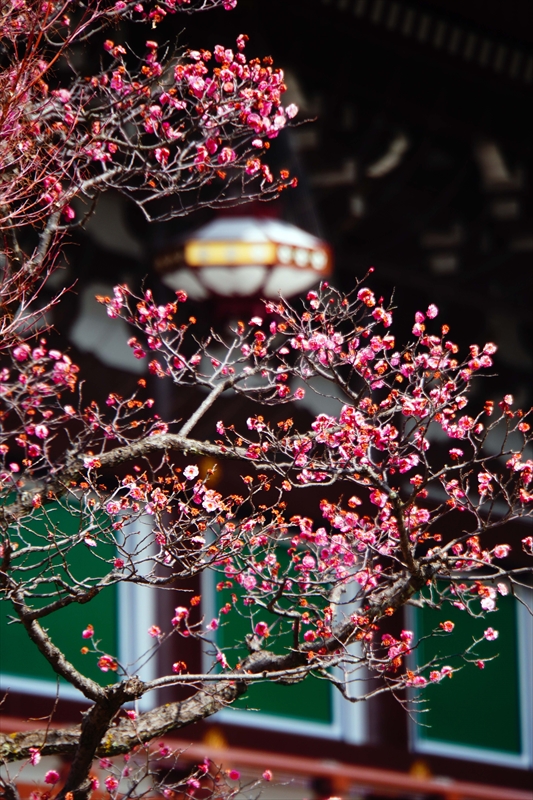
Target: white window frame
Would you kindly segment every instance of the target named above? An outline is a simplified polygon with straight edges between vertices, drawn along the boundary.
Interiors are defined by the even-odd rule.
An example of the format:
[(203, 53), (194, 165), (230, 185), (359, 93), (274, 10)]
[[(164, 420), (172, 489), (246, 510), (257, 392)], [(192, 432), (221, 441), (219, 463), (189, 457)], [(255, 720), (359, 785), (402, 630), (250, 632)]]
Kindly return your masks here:
[[(522, 750), (521, 754), (512, 754), (504, 751), (452, 743), (437, 739), (428, 740), (420, 737), (420, 727), (413, 718), (409, 717), (408, 729), (410, 750), (418, 753), (495, 764), (503, 766), (526, 769), (533, 765), (533, 688), (531, 684), (531, 676), (533, 672), (533, 618), (524, 604), (532, 608), (533, 590), (524, 588), (516, 590), (518, 663), (519, 677), (519, 706)], [(406, 607), (408, 626), (416, 632), (415, 610), (411, 607)], [(415, 664), (414, 654), (410, 663)], [(415, 697), (412, 691), (410, 697)]]

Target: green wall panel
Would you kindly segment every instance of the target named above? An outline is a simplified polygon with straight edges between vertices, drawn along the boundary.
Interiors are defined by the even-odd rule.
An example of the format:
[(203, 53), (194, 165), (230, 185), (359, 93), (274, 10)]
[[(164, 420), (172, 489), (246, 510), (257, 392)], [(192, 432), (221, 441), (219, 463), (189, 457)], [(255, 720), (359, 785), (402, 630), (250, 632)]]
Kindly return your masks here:
[[(332, 724), (334, 716), (332, 686), (327, 680), (310, 676), (302, 682), (288, 686), (271, 682), (252, 685), (245, 696), (233, 704), (234, 708), (254, 709), (277, 717), (324, 724)], [(217, 633), (217, 641), (220, 647), (225, 649), (227, 657), (232, 666), (239, 660), (246, 657), (248, 651), (241, 644), (252, 629), (249, 618), (240, 615), (234, 610), (227, 615), (222, 614), (220, 618), (220, 627)], [(288, 621), (281, 621), (281, 633), (273, 644), (267, 639), (264, 644), (265, 649), (272, 649), (281, 654), (291, 649), (292, 635)], [(262, 610), (256, 612), (255, 621), (265, 621), (269, 626), (279, 620), (277, 616)], [(217, 594), (217, 607), (222, 607), (231, 597), (231, 592), (225, 590)], [(278, 622), (275, 631), (280, 630)]]
[[(431, 685), (424, 693), (426, 711), (415, 716), (419, 723), (416, 733), (418, 739), (497, 751), (517, 755), (522, 752), (522, 743), (520, 717), (521, 709), (518, 642), (517, 603), (511, 596), (498, 598), (498, 610), (487, 615), (485, 619), (474, 618), (459, 610), (445, 605), (442, 610), (416, 609), (416, 637), (428, 635), (443, 621), (450, 620), (456, 624), (452, 635), (434, 637), (421, 642), (417, 650), (416, 658), (419, 665), (425, 663), (435, 656), (447, 656), (444, 663), (456, 668), (464, 665), (461, 671), (435, 685)], [(498, 657), (486, 663), (483, 671), (473, 664), (465, 664), (459, 655), (490, 626), (500, 632), (496, 641), (482, 641), (475, 651), (481, 658)]]
[[(53, 642), (62, 650), (69, 661), (84, 674), (104, 685), (115, 681), (115, 672), (104, 673), (97, 667), (97, 657), (91, 653), (82, 656), (81, 648), (91, 642), (81, 638), (81, 633), (88, 623), (93, 624), (100, 647), (106, 654), (118, 656), (118, 633), (117, 618), (118, 614), (117, 591), (116, 587), (109, 587), (87, 603), (81, 605), (76, 603), (55, 612), (40, 621), (48, 632)], [(56, 677), (51, 667), (28, 637), (19, 623), (9, 624), (9, 618), (15, 616), (10, 602), (3, 600), (0, 604), (0, 672), (18, 677), (54, 681)], [(105, 575), (111, 569), (110, 562), (115, 553), (114, 545), (103, 536), (99, 536), (97, 547), (91, 548), (81, 542), (70, 549), (65, 560), (59, 553), (54, 556), (54, 574), (67, 580), (66, 563), (70, 572), (76, 580)], [(77, 506), (64, 507), (57, 504), (52, 504), (25, 519), (21, 535), (27, 543), (33, 539), (40, 544), (50, 531), (73, 536), (80, 530), (80, 525), (87, 524), (87, 518)], [(22, 565), (28, 569), (26, 575), (29, 579), (43, 571), (43, 566), (32, 568), (37, 561), (35, 556), (29, 556)], [(37, 599), (30, 604), (37, 608), (50, 601), (49, 597), (47, 601)], [(47, 584), (47, 591), (54, 585)], [(18, 572), (15, 577), (21, 577), (22, 573)]]

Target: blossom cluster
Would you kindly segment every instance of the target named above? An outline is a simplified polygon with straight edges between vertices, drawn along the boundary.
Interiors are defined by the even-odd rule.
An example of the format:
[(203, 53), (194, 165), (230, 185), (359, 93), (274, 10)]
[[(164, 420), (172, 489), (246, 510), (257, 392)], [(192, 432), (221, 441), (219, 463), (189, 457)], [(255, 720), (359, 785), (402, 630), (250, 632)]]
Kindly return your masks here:
[[(236, 325), (231, 347), (217, 336), (191, 354), (186, 344), (193, 319), (179, 323), (179, 303), (187, 299), (181, 291), (176, 302), (157, 307), (149, 291), (137, 298), (126, 286), (116, 288), (114, 298), (101, 298), (111, 316), (122, 316), (141, 334), (129, 342), (139, 358), (153, 350), (150, 372), (180, 385), (197, 384), (213, 389), (229, 380), (235, 392), (273, 404), (303, 399), (317, 377), (329, 377), (343, 388), (346, 401), (337, 414), (317, 414), (306, 432), (297, 432), (292, 418), (272, 425), (261, 415), (248, 417), (245, 431), (219, 421), (216, 426), (220, 454), (240, 452), (261, 471), (276, 465), (278, 501), (241, 524), (229, 517), (210, 548), (203, 531), (193, 531), (191, 541), (212, 553), (211, 565), (223, 572), (222, 590), (233, 592), (224, 612), (244, 602), (240, 613), (252, 613), (253, 607), (277, 609), (276, 596), (296, 606), (306, 601), (301, 617), (301, 641), (318, 648), (332, 635), (335, 614), (327, 600), (333, 585), (349, 586), (362, 603), (390, 581), (396, 559), (409, 565), (441, 563), (461, 573), (492, 568), (495, 576), (502, 571), (497, 562), (508, 557), (511, 547), (508, 543), (483, 548), (480, 537), (463, 533), (447, 541), (442, 532), (446, 517), (460, 510), (485, 529), (485, 507), (497, 493), (506, 501), (509, 515), (529, 513), (531, 460), (524, 456), (531, 436), (527, 413), (513, 409), (513, 398), (506, 395), (494, 420), (494, 403), (467, 414), (470, 384), (477, 371), (491, 366), (496, 345), (472, 346), (468, 356), (462, 360), (445, 324), (434, 334), (430, 328), (439, 313), (435, 304), (415, 314), (412, 343), (399, 349), (391, 329), (394, 313), (365, 286), (360, 286), (351, 298), (342, 297), (325, 284), (320, 291), (309, 292), (306, 307), (300, 316), (282, 302), (265, 304), (271, 323), (258, 316)], [(321, 501), (322, 527), (309, 517), (283, 515), (279, 499), (294, 488), (332, 483), (342, 480), (353, 492), (346, 502)], [(452, 583), (441, 599), (470, 613), (495, 611), (498, 594), (506, 594), (506, 582), (477, 581)], [(176, 504), (183, 518), (191, 520), (191, 505), (216, 515), (229, 509), (222, 496), (198, 480)], [(376, 663), (383, 664), (373, 618), (361, 614), (354, 634), (377, 652)], [(487, 453), (485, 444), (503, 424), (516, 449)], [(271, 624), (253, 617), (252, 632), (261, 639), (270, 635)], [(246, 487), (271, 487), (271, 480), (262, 474), (258, 480), (244, 476)], [(400, 651), (385, 660), (388, 672), (399, 669)], [(191, 464), (182, 473), (188, 482), (197, 478), (197, 469)], [(187, 635), (197, 630), (187, 625), (178, 629)], [(207, 630), (215, 631), (219, 623), (213, 619)], [(162, 494), (160, 508), (171, 508)], [(443, 433), (453, 446), (442, 447)], [(168, 549), (164, 557), (169, 564), (174, 558)], [(144, 508), (153, 514), (151, 500)], [(399, 650), (409, 651), (404, 641)]]
[[(2, 479), (6, 516), (0, 557), (8, 558), (12, 591), (24, 588), (26, 607), (46, 617), (60, 603), (86, 602), (106, 587), (126, 580), (158, 588), (184, 587), (167, 618), (153, 619), (147, 631), (151, 656), (171, 638), (197, 639), (212, 657), (212, 675), (240, 670), (250, 651), (295, 659), (303, 675), (341, 666), (348, 676), (363, 666), (393, 690), (437, 684), (456, 670), (442, 656), (413, 670), (414, 632), (394, 633), (389, 621), (412, 595), (443, 613), (434, 635), (453, 636), (454, 623), (447, 618), (446, 608), (479, 618), (497, 611), (498, 601), (519, 586), (522, 576), (510, 567), (520, 543), (485, 535), (504, 521), (531, 516), (532, 463), (530, 413), (516, 408), (512, 396), (475, 405), (469, 392), (476, 373), (490, 365), (495, 345), (473, 346), (462, 359), (445, 323), (437, 328), (438, 309), (433, 305), (415, 315), (410, 344), (398, 346), (392, 330), (393, 312), (363, 283), (347, 297), (325, 285), (308, 294), (301, 311), (281, 301), (265, 303), (265, 315), (235, 323), (232, 334), (199, 338), (181, 290), (173, 301), (159, 306), (148, 288), (138, 296), (125, 285), (115, 287), (112, 296), (98, 298), (112, 318), (123, 318), (133, 329), (129, 344), (137, 358), (146, 359), (152, 379), (171, 381), (181, 390), (197, 386), (205, 398), (179, 426), (159, 419), (143, 378), (131, 398), (111, 391), (102, 407), (76, 399), (78, 371), (67, 355), (49, 347), (45, 339), (16, 343), (0, 376), (0, 398), (3, 404)], [(107, 677), (128, 675), (128, 666), (100, 647), (97, 630), (88, 623), (81, 631), (83, 651)], [(87, 561), (98, 565), (97, 575), (56, 579), (73, 547), (87, 547)], [(310, 414), (305, 405), (306, 393), (323, 391), (324, 382), (338, 401), (338, 412)], [(215, 405), (226, 391), (238, 394), (249, 409), (240, 422), (230, 422)], [(165, 684), (199, 682), (185, 661), (167, 656)], [(193, 587), (193, 580), (206, 569), (216, 574), (217, 601), (209, 607)], [(224, 627), (238, 617), (250, 627), (241, 649), (224, 647)], [(474, 648), (498, 638), (496, 625), (487, 625), (484, 635), (462, 656), (482, 669), (487, 661)], [(63, 532), (49, 509), (59, 506), (78, 517), (77, 534)], [(227, 460), (240, 462), (239, 474), (219, 485), (217, 465)], [(292, 493), (308, 489), (313, 500), (306, 511), (295, 512)], [(35, 579), (25, 573), (28, 554), (47, 565)], [(531, 536), (521, 542), (525, 554), (532, 550)], [(357, 641), (361, 655), (354, 658), (349, 646)], [(278, 407), (294, 403), (288, 418)], [(137, 712), (128, 708), (128, 719), (135, 725)], [(203, 440), (192, 435), (201, 423)]]
[[(286, 88), (281, 70), (273, 68), (271, 58), (247, 60), (244, 52), (247, 36), (238, 36), (236, 50), (217, 44), (213, 52), (189, 50), (169, 59), (164, 48), (151, 38), (146, 41), (144, 56), (135, 65), (123, 46), (108, 38), (103, 45), (108, 65), (92, 76), (75, 76), (62, 86), (52, 72), (56, 58), (83, 38), (90, 26), (111, 26), (124, 17), (150, 24), (152, 31), (167, 15), (182, 10), (200, 10), (222, 5), (228, 10), (236, 4), (231, 0), (204, 0), (192, 4), (168, 0), (161, 3), (68, 4), (48, 1), (42, 25), (45, 36), (30, 39), (31, 46), (21, 67), (15, 59), (0, 71), (1, 94), (9, 99), (0, 124), (0, 165), (5, 175), (17, 174), (18, 180), (3, 180), (0, 187), (0, 223), (12, 227), (37, 223), (59, 214), (64, 225), (77, 221), (72, 201), (75, 196), (93, 197), (100, 187), (118, 188), (137, 202), (148, 217), (162, 191), (168, 197), (177, 193), (181, 200), (168, 206), (170, 216), (187, 213), (186, 191), (205, 189), (205, 202), (217, 203), (210, 184), (239, 180), (243, 186), (250, 184), (249, 192), (278, 192), (291, 183), (286, 169), (274, 177), (264, 157), (271, 142), (299, 110), (292, 104), (284, 108), (281, 97)], [(17, 41), (35, 24), (36, 1), (11, 2), (0, 17), (0, 31)], [(70, 19), (78, 10), (81, 16), (74, 26)]]

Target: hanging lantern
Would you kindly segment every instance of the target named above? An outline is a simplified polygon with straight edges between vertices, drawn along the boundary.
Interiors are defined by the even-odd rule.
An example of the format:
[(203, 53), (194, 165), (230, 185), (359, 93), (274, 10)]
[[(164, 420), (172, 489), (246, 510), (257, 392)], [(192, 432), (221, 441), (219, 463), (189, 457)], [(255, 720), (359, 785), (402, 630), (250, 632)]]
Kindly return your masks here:
[(184, 289), (193, 300), (204, 300), (212, 296), (241, 298), (259, 296), (274, 298), (280, 293), (288, 297), (307, 290), (332, 273), (331, 250), (324, 241), (291, 224), (277, 219), (248, 216), (219, 217), (197, 230), (176, 247), (159, 253), (154, 264), (164, 283), (174, 290)]

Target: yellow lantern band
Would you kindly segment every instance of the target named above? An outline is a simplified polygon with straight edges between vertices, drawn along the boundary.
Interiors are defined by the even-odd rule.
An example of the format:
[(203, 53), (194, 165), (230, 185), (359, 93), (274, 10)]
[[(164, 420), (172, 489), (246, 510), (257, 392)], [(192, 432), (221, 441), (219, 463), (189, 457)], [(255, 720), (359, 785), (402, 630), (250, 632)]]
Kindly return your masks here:
[(273, 242), (258, 243), (237, 241), (201, 241), (197, 240), (186, 243), (185, 248), (185, 262), (190, 266), (198, 267), (209, 266), (265, 265), (276, 264), (277, 245)]

